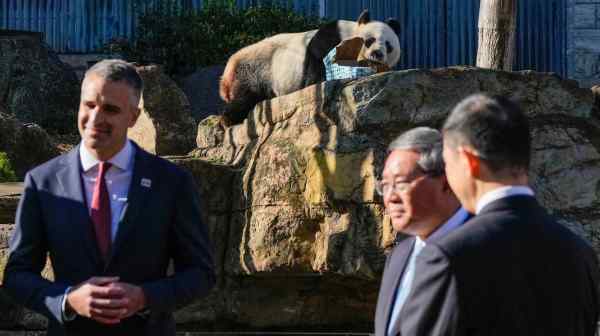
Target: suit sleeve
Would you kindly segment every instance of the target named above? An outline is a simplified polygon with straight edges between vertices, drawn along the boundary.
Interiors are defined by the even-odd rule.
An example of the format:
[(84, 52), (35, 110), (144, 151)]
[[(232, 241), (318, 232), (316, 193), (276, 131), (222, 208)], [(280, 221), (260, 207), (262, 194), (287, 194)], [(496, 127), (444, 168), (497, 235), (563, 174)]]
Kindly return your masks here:
[(200, 201), (198, 191), (191, 175), (186, 172), (181, 182), (175, 188), (178, 196), (175, 202), (174, 216), (169, 239), (175, 268), (175, 272), (173, 276), (142, 285), (148, 309), (155, 312), (164, 312), (173, 311), (195, 299), (206, 296), (215, 284), (215, 276), (213, 256), (213, 249), (209, 239), (208, 229), (201, 217)]
[(18, 303), (62, 324), (62, 302), (67, 286), (49, 281), (41, 276), (41, 272), (45, 265), (48, 250), (40, 200), (40, 194), (31, 175), (27, 174), (25, 180), (25, 187), (17, 211), (15, 222), (15, 228), (9, 243), (9, 255), (3, 278), (3, 286), (9, 295)]
[(457, 282), (450, 263), (447, 257), (439, 247), (431, 244), (423, 249), (417, 258), (415, 269), (415, 276), (411, 293), (406, 302), (401, 314), (401, 335), (406, 336), (455, 336), (462, 335), (460, 320), (459, 298), (457, 291)]
[(384, 330), (387, 326), (388, 317), (384, 307), (387, 299), (386, 295), (389, 295), (389, 293), (386, 289), (386, 285), (385, 281), (386, 277), (386, 272), (388, 272), (389, 267), (392, 256), (392, 251), (386, 258), (386, 259), (380, 285), (376, 307), (374, 322), (375, 335), (381, 335), (385, 334)]

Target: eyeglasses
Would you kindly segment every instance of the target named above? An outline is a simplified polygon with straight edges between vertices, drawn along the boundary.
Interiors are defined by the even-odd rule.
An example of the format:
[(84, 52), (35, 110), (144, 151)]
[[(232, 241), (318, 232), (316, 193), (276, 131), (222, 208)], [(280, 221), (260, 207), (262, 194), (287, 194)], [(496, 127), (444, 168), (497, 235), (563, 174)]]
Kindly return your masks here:
[(383, 180), (377, 180), (375, 184), (375, 188), (377, 192), (380, 196), (384, 196), (388, 194), (392, 191), (396, 193), (402, 193), (407, 191), (417, 182), (431, 175), (427, 174), (422, 174), (418, 176), (411, 179), (407, 181), (396, 181), (398, 180), (392, 182)]

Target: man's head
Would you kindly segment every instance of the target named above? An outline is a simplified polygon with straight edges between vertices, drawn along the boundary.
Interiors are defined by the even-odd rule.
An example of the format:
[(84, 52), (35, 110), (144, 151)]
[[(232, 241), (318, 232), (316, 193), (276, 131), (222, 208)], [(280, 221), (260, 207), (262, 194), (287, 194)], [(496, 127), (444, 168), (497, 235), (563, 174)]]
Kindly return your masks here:
[(142, 81), (134, 66), (122, 60), (104, 60), (94, 65), (86, 72), (82, 85), (81, 96), (78, 117), (78, 128), (83, 141), (83, 145), (100, 160), (104, 161), (115, 155), (124, 145), (127, 138), (127, 130), (135, 124), (140, 112), (138, 107), (143, 87)]
[(458, 208), (459, 204), (447, 183), (444, 173), (444, 164), (442, 156), (442, 137), (438, 131), (427, 127), (418, 127), (404, 133), (394, 140), (388, 147), (389, 154), (386, 160), (382, 176), (382, 180), (378, 182), (377, 190), (383, 197), (385, 206), (395, 231), (418, 236), (425, 238), (446, 221)]
[(528, 120), (518, 105), (503, 97), (480, 94), (476, 94), (466, 98), (456, 106), (447, 119), (443, 127), (444, 147), (443, 151), (448, 182), (465, 208), (474, 213), (477, 201), (483, 193), (493, 188), (504, 185), (521, 185), (527, 183), (527, 173), (530, 161), (530, 136)]

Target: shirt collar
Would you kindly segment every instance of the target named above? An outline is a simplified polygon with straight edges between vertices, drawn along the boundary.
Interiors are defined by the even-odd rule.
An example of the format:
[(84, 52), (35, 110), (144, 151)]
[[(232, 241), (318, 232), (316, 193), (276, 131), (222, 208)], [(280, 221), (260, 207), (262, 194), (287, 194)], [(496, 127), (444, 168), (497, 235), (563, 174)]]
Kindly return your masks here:
[(426, 247), (426, 241), (422, 240), (419, 236), (415, 236), (415, 244), (413, 248), (413, 254), (418, 254), (425, 245)]
[(478, 200), (475, 213), (479, 214), (484, 207), (489, 204), (497, 200), (511, 196), (520, 195), (534, 196), (534, 192), (530, 187), (526, 186), (505, 186), (493, 190), (486, 193)]
[[(129, 140), (127, 140), (124, 147), (115, 155), (107, 161), (122, 170), (130, 170), (133, 160), (133, 156), (135, 153), (135, 149)], [(82, 141), (79, 147), (80, 157), (81, 162), (83, 171), (86, 172), (93, 168), (100, 162), (85, 146)]]
[(468, 216), (468, 212), (462, 207), (459, 207), (459, 209), (441, 226), (436, 229), (426, 240), (427, 241), (438, 239), (446, 235), (446, 234), (464, 223)]

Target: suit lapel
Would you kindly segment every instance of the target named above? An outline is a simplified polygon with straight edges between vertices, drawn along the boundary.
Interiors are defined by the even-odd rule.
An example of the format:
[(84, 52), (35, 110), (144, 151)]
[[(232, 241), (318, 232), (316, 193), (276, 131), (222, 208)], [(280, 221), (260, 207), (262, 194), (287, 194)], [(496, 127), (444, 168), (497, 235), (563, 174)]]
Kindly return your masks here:
[(384, 332), (386, 336), (389, 323), (391, 312), (395, 298), (396, 291), (403, 273), (406, 267), (408, 259), (414, 247), (415, 237), (408, 237), (399, 243), (394, 249), (391, 256), (390, 264), (382, 281), (382, 299), (385, 300), (382, 309), (385, 318), (382, 328)]
[(118, 230), (112, 247), (110, 260), (119, 253), (128, 235), (136, 225), (137, 218), (141, 212), (153, 188), (152, 183), (156, 183), (153, 172), (151, 168), (151, 156), (132, 142), (136, 151), (133, 172), (127, 198), (127, 202), (124, 207), (120, 217)]
[(63, 159), (62, 166), (56, 175), (57, 180), (62, 192), (62, 196), (65, 200), (69, 200), (66, 206), (69, 206), (67, 224), (73, 225), (73, 233), (82, 238), (86, 250), (89, 254), (92, 260), (98, 265), (101, 261), (100, 255), (96, 241), (92, 222), (90, 218), (86, 198), (84, 194), (84, 189), (82, 184), (81, 169), (79, 154), (79, 145), (66, 155)]
[[(393, 303), (395, 299), (396, 290), (406, 267), (410, 255), (411, 255), (415, 242), (415, 236), (403, 240), (394, 250), (391, 262), (395, 264), (390, 264), (390, 272), (393, 266), (394, 273), (389, 276), (385, 276), (382, 283), (382, 288), (387, 285), (387, 295), (385, 295), (386, 302), (384, 308), (384, 313), (386, 317), (384, 328), (384, 335), (387, 335), (387, 332), (390, 321), (392, 308), (393, 308)], [(392, 334), (397, 334), (399, 330), (399, 323), (392, 328)], [(461, 226), (474, 216), (468, 213)], [(443, 238), (443, 236), (428, 242), (431, 243)]]

